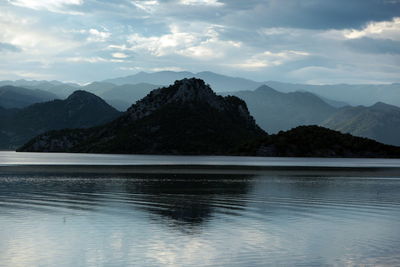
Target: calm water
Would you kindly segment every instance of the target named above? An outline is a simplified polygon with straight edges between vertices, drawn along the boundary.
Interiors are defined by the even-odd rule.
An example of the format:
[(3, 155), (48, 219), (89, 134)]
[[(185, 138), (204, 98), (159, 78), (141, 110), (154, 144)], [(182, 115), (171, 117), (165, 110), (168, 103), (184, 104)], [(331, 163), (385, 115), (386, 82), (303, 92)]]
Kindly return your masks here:
[[(112, 174), (88, 173), (82, 167), (76, 167), (76, 173), (16, 173), (0, 171), (0, 266), (269, 266), (344, 266), (362, 265), (371, 266), (400, 266), (400, 176), (380, 176), (378, 172), (368, 176), (343, 175), (333, 171), (322, 175), (312, 171), (300, 174), (283, 171), (251, 175), (196, 173), (187, 174), (137, 173), (124, 174), (116, 172)], [(9, 161), (5, 164), (24, 164)]]

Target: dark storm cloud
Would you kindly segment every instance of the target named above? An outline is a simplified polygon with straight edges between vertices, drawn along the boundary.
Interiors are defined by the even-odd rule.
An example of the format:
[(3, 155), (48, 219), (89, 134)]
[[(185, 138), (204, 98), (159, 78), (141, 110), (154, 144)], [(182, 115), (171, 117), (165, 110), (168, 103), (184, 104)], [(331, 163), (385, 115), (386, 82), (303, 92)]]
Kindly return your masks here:
[(332, 29), (359, 28), (371, 21), (379, 21), (390, 20), (394, 17), (400, 15), (400, 1), (368, 0), (341, 0), (329, 1), (307, 0), (278, 0), (256, 1), (226, 1), (225, 2), (227, 9), (237, 10), (238, 13), (234, 13), (226, 16), (232, 24), (241, 23), (248, 25), (255, 25), (265, 27), (285, 27), (315, 29)]

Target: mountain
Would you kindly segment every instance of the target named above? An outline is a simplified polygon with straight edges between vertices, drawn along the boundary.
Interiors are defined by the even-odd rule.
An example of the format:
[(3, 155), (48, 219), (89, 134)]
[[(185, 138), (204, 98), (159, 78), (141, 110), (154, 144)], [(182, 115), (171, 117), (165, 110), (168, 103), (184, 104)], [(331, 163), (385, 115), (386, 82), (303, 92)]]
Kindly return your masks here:
[(323, 122), (321, 124), (322, 126), (345, 133), (349, 133), (353, 135), (371, 138), (380, 142), (388, 144), (400, 146), (400, 108), (395, 106), (386, 104), (381, 102), (379, 102), (369, 107), (362, 106), (352, 107), (346, 107), (341, 109)]
[(367, 138), (356, 137), (349, 134), (343, 134), (337, 131), (332, 130), (314, 125), (315, 126), (300, 126), (290, 130), (251, 141), (241, 147), (236, 153), (244, 155), (268, 156), (281, 157), (362, 157), (373, 158), (377, 157), (381, 158), (400, 158), (400, 147), (386, 145)]
[(170, 84), (179, 79), (194, 77), (202, 79), (212, 87), (217, 92), (241, 91), (246, 90), (253, 90), (265, 84), (278, 91), (283, 92), (307, 91), (319, 96), (327, 103), (336, 107), (340, 107), (348, 105), (371, 105), (378, 101), (400, 106), (400, 83), (386, 84), (343, 84), (321, 85), (295, 84), (272, 81), (259, 82), (247, 79), (223, 75), (207, 71), (197, 73), (187, 72), (162, 71), (151, 73), (141, 72), (129, 76), (106, 80), (103, 82), (108, 82), (120, 85), (125, 84), (150, 83), (155, 84), (166, 85)]
[(268, 135), (258, 127), (249, 113), (245, 102), (238, 98), (233, 96), (222, 97), (215, 94), (203, 80), (192, 78), (177, 81), (170, 86), (154, 90), (127, 110), (120, 118), (102, 126), (81, 130), (65, 130), (49, 132), (36, 137), (19, 150), (22, 151), (56, 151), (102, 153), (128, 153), (151, 154), (226, 154), (245, 140)]
[(325, 102), (331, 106), (336, 107), (334, 108), (339, 108), (347, 106), (351, 106), (346, 102), (342, 101), (338, 101), (334, 100), (324, 97), (323, 97), (319, 95), (316, 95), (320, 98)]
[(244, 101), (234, 96), (217, 96), (203, 80), (192, 78), (178, 81), (170, 86), (154, 90), (127, 110), (122, 116), (109, 123), (96, 127), (84, 129), (68, 129), (47, 132), (36, 137), (22, 147), (17, 151), (54, 152), (120, 153), (148, 154), (239, 155), (267, 156), (342, 157), (400, 157), (400, 147), (385, 145), (366, 138), (357, 137), (317, 126), (301, 126), (287, 131), (272, 135), (268, 135), (258, 127), (248, 111)]
[(132, 102), (128, 102), (123, 100), (115, 99), (105, 99), (106, 102), (113, 107), (119, 111), (125, 111), (130, 107)]
[[(162, 87), (157, 85), (145, 83), (141, 83), (137, 84), (126, 84), (118, 86), (115, 86), (98, 94), (101, 97), (116, 108), (121, 110), (120, 107), (126, 103), (133, 103), (141, 99), (147, 95), (151, 91), (156, 88)], [(130, 104), (127, 105), (129, 106), (125, 106), (122, 110), (126, 110), (130, 105)]]
[(165, 85), (164, 86), (174, 83), (174, 81), (179, 80), (186, 78), (194, 77), (194, 74), (190, 72), (186, 72), (164, 71), (150, 73), (144, 72), (140, 72), (136, 74), (112, 79), (108, 79), (103, 81), (104, 82), (112, 83), (117, 85), (145, 83)]
[(64, 100), (55, 100), (43, 103), (38, 103), (22, 109), (16, 109), (12, 110), (0, 109), (0, 117), (1, 125), (0, 132), (8, 141), (3, 143), (1, 148), (14, 148), (26, 142), (33, 137), (46, 131), (67, 128), (82, 128), (89, 127), (105, 123), (111, 121), (122, 114), (116, 110), (100, 98), (90, 93), (83, 91), (76, 91)]
[(207, 71), (197, 73), (185, 72), (163, 71), (151, 73), (141, 72), (136, 74), (124, 77), (106, 80), (103, 82), (107, 82), (121, 85), (124, 84), (130, 84), (147, 83), (164, 85), (172, 84), (176, 80), (193, 77), (198, 78), (203, 80), (207, 83), (217, 92), (223, 92), (241, 90), (253, 90), (261, 85), (262, 83), (242, 78), (234, 77), (227, 76)]
[(51, 100), (59, 98), (58, 96), (49, 92), (37, 89), (32, 90), (20, 87), (11, 86), (8, 85), (0, 87), (0, 105), (4, 108), (20, 108), (25, 107), (32, 104)]
[(73, 83), (65, 83), (53, 80), (54, 81), (47, 81), (43, 80), (39, 81), (33, 80), (25, 80), (21, 79), (23, 80), (9, 81), (0, 81), (0, 86), (10, 85), (13, 86), (18, 87), (22, 87), (28, 89), (38, 89), (49, 92), (53, 94), (57, 95), (57, 98), (64, 98), (66, 97), (76, 90), (80, 88), (80, 85)]
[(286, 83), (271, 81), (267, 81), (266, 84), (279, 91), (284, 92), (307, 91), (328, 99), (348, 103), (351, 105), (363, 105), (370, 106), (379, 101), (398, 106), (400, 106), (400, 83), (386, 84), (343, 84), (321, 85), (295, 84)]
[(99, 95), (102, 93), (106, 92), (106, 91), (111, 89), (116, 86), (115, 84), (107, 82), (93, 82), (89, 84), (82, 87), (81, 90), (82, 90), (93, 93), (94, 94)]
[(287, 130), (300, 125), (306, 125), (319, 124), (333, 114), (337, 109), (331, 106), (314, 94), (307, 92), (299, 92), (281, 93), (268, 86), (264, 85), (253, 91), (246, 91), (232, 92), (230, 93), (244, 100), (247, 104), (250, 112), (254, 117), (259, 126), (270, 133), (275, 133), (283, 130)]

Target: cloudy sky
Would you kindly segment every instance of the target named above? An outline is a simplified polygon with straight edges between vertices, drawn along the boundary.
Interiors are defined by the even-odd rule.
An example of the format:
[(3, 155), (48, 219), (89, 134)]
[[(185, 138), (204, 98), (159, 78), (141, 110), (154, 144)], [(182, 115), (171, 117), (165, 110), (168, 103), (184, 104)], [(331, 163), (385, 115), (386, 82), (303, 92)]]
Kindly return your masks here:
[(379, 83), (400, 82), (400, 0), (172, 0), (0, 0), (0, 79), (40, 79), (85, 82), (133, 74), (140, 71), (185, 70), (196, 72), (207, 70), (229, 75), (244, 77), (260, 81), (272, 80), (315, 84), (334, 83)]

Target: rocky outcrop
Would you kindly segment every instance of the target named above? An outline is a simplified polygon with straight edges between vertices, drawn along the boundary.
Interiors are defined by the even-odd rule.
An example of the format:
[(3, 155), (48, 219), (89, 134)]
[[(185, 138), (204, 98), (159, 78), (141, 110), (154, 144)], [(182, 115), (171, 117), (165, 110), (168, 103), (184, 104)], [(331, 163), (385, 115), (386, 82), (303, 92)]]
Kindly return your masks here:
[(126, 113), (119, 118), (105, 125), (85, 130), (68, 130), (46, 133), (32, 140), (20, 149), (20, 151), (53, 151), (107, 153), (141, 153), (164, 154), (227, 154), (245, 140), (268, 135), (259, 128), (249, 113), (245, 102), (238, 98), (233, 96), (222, 97), (215, 94), (209, 86), (199, 79), (192, 78), (177, 81), (171, 86), (154, 90), (141, 100), (129, 108)]

